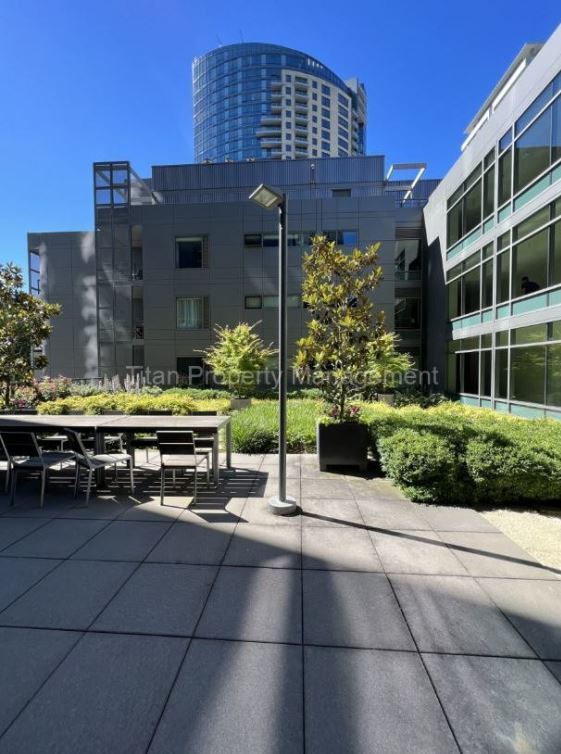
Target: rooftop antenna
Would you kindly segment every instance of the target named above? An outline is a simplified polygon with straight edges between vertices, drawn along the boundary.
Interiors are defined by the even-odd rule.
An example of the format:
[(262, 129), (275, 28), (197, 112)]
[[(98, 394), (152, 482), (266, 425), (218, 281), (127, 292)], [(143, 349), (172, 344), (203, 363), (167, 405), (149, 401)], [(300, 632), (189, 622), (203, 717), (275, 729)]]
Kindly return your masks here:
[(223, 46), (223, 42), (222, 41), (218, 35), (216, 35), (217, 40), (219, 44), (219, 47), (221, 47)]

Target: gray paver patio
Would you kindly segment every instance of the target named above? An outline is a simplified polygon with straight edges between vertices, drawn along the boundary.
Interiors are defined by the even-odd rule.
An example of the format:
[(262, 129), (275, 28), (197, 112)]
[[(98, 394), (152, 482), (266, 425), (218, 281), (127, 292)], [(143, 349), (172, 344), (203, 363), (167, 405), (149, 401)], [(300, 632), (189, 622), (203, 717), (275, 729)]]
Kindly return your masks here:
[(559, 751), (561, 736), (561, 573), (544, 568), (472, 510), (414, 505), (386, 480), (357, 474), (322, 473), (313, 455), (289, 456), (289, 489), (301, 502), (302, 512), (285, 520), (269, 514), (266, 495), (277, 492), (277, 457), (233, 455), (235, 469), (224, 470), (219, 487), (202, 488), (197, 504), (188, 508), (192, 486), (170, 488), (163, 507), (158, 504), (158, 467), (139, 473), (138, 488), (132, 497), (121, 486), (93, 497), (89, 508), (56, 478), (40, 511), (35, 480), (22, 482), (15, 509), (0, 497), (0, 690), (4, 692), (0, 716), (0, 754), (18, 752), (149, 752), (153, 754), (235, 752), (401, 752)]

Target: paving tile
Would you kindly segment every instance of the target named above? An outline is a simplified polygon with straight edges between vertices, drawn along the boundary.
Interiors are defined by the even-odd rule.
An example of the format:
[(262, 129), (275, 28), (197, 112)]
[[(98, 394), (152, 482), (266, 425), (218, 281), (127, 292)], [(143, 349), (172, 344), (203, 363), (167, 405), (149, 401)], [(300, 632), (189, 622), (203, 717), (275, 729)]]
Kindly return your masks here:
[(59, 667), (0, 741), (0, 753), (55, 752), (59, 754), (98, 754), (102, 752), (118, 752), (122, 754), (135, 754), (146, 750), (185, 650), (186, 640), (175, 638), (90, 634), (85, 636)]
[(384, 571), (368, 533), (360, 529), (347, 529), (339, 527), (307, 527), (302, 530), (302, 547), (303, 567), (306, 569), (362, 571)]
[(73, 555), (73, 559), (114, 561), (142, 561), (170, 526), (171, 522), (162, 522), (134, 521), (115, 521), (111, 523), (82, 547)]
[(93, 537), (107, 525), (107, 521), (89, 520), (81, 520), (75, 521), (56, 519), (50, 521), (21, 540), (10, 546), (2, 552), (2, 556), (67, 558), (86, 542)]
[(199, 637), (243, 640), (300, 643), (302, 626), (301, 607), (301, 571), (264, 568), (248, 568), (222, 567), (210, 595), (196, 632)]
[(465, 568), (446, 546), (436, 532), (408, 530), (388, 533), (377, 532), (369, 532), (375, 545), (379, 557), (386, 571), (390, 573), (413, 573), (443, 575), (467, 575)]
[(504, 535), (491, 533), (441, 533), (442, 539), (448, 543), (451, 549), (472, 576), (479, 577), (491, 576), (489, 577), (552, 579), (558, 578), (556, 571), (540, 565), (534, 558)]
[(244, 754), (251, 752), (302, 752), (303, 743), (301, 648), (293, 646), (239, 642), (201, 641), (194, 639), (191, 644), (185, 660), (150, 749), (150, 754), (182, 754), (186, 752)]
[(170, 635), (191, 636), (217, 571), (217, 567), (170, 564), (142, 564), (106, 608), (93, 625), (93, 630)]
[(62, 561), (51, 559), (0, 558), (0, 611), (5, 608), (58, 565)]
[(247, 524), (236, 528), (224, 560), (224, 564), (234, 566), (257, 566), (277, 568), (301, 568), (301, 535), (300, 528), (292, 526), (272, 526), (260, 524)]
[(269, 526), (291, 526), (300, 528), (302, 521), (299, 509), (294, 515), (277, 515), (271, 512), (269, 508), (269, 500), (266, 498), (250, 497), (247, 500), (240, 516), (239, 524), (261, 524)]
[(559, 681), (561, 684), (561, 662), (546, 662), (545, 664), (548, 668)]
[(135, 568), (134, 564), (124, 563), (108, 563), (88, 561), (65, 561), (0, 614), (0, 625), (5, 625), (82, 630), (87, 628), (114, 595)]
[(301, 485), (301, 492), (303, 501), (313, 498), (320, 498), (324, 500), (334, 499), (335, 500), (354, 500), (354, 496), (348, 482), (344, 479), (308, 479), (302, 478)]
[(410, 628), (421, 651), (529, 657), (535, 657), (534, 652), (511, 626), (474, 579), (468, 577), (405, 575), (392, 575), (390, 578)]
[(364, 528), (364, 523), (360, 511), (357, 504), (354, 500), (346, 499), (341, 500), (314, 498), (307, 498), (302, 500), (302, 525), (305, 527), (331, 527)]
[(0, 705), (0, 736), (8, 726), (81, 637), (82, 633), (66, 631), (54, 631), (19, 628), (0, 628), (0, 692), (2, 696), (2, 705)]
[(303, 575), (304, 615), (304, 643), (309, 644), (390, 649), (414, 650), (415, 646), (386, 576), (379, 573), (363, 573), (306, 571)]
[(9, 518), (3, 517), (0, 521), (0, 550), (6, 548), (15, 542), (25, 537), (35, 530), (45, 525), (47, 521), (39, 519), (15, 518)]
[(156, 562), (217, 565), (222, 561), (231, 537), (236, 525), (229, 523), (209, 524), (203, 521), (199, 524), (175, 522), (148, 556), (147, 562)]
[(375, 492), (376, 499), (384, 499), (408, 501), (407, 496), (390, 480), (386, 478), (375, 478), (371, 480), (371, 485)]
[(366, 500), (358, 500), (357, 504), (363, 518), (365, 525), (374, 529), (401, 530), (432, 531), (432, 527), (428, 522), (418, 511), (412, 503), (398, 499), (392, 500), (383, 500), (376, 498)]
[(492, 532), (497, 533), (498, 529), (494, 526), (478, 512), (472, 509), (448, 506), (416, 505), (416, 507), (420, 515), (426, 519), (435, 531), (444, 532)]
[(164, 505), (160, 505), (158, 494), (158, 498), (149, 501), (136, 504), (126, 509), (120, 517), (120, 520), (146, 521), (163, 522), (176, 520), (187, 508), (191, 502), (191, 498), (185, 499), (185, 497), (179, 498), (170, 498), (166, 495), (164, 499)]
[(180, 515), (178, 521), (195, 524), (208, 523), (228, 523), (235, 524), (243, 520), (241, 516), (246, 504), (246, 497), (239, 498), (221, 497), (218, 496), (214, 497), (208, 496), (197, 500), (197, 503), (192, 505)]
[(532, 647), (539, 656), (544, 658), (561, 660), (561, 581), (547, 581), (481, 578), (479, 583)]
[(108, 498), (97, 496), (86, 506), (84, 502), (76, 501), (66, 507), (56, 515), (60, 518), (85, 519), (102, 519), (113, 520), (125, 513), (134, 506), (134, 502), (129, 498), (124, 499), (112, 497)]
[(444, 655), (425, 655), (424, 659), (462, 750), (466, 754), (474, 752), (492, 752), (496, 754), (519, 752), (539, 752), (543, 754), (558, 754), (560, 740), (559, 711), (561, 707), (561, 686), (538, 660)]
[(418, 655), (411, 653), (334, 648), (306, 647), (304, 653), (306, 753), (311, 754), (339, 754), (343, 752), (414, 752), (418, 754), (450, 754), (458, 751), (437, 699)]
[[(256, 481), (252, 489), (248, 494), (249, 497), (265, 498), (266, 499), (278, 495), (279, 487), (278, 477), (264, 477)], [(294, 498), (299, 501), (301, 496), (300, 483), (300, 479), (291, 478), (287, 478), (286, 483), (286, 491), (287, 495)]]

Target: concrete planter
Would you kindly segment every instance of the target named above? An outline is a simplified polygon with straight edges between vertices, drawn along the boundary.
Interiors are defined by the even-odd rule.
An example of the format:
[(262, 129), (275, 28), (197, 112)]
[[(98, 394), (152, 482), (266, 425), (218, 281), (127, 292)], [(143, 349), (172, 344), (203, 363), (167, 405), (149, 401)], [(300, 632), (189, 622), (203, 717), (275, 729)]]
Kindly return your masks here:
[(243, 410), (249, 408), (251, 405), (251, 398), (232, 398), (230, 402), (230, 409), (235, 410)]
[(359, 422), (346, 422), (335, 424), (327, 424), (317, 423), (317, 448), (320, 470), (326, 470), (328, 465), (357, 466), (363, 471), (367, 470), (367, 455), (369, 435), (367, 426)]

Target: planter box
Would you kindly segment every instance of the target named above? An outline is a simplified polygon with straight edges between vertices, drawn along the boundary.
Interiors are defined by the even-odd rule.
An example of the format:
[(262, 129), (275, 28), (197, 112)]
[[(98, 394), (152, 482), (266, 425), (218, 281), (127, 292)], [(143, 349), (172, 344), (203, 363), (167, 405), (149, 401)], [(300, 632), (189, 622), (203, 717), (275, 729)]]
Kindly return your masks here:
[(360, 422), (347, 422), (338, 424), (327, 424), (317, 423), (317, 448), (320, 470), (326, 470), (328, 465), (357, 466), (364, 472), (367, 468), (367, 456), (369, 436), (368, 427)]
[(232, 398), (230, 402), (230, 409), (235, 410), (241, 410), (249, 408), (251, 405), (251, 398)]

